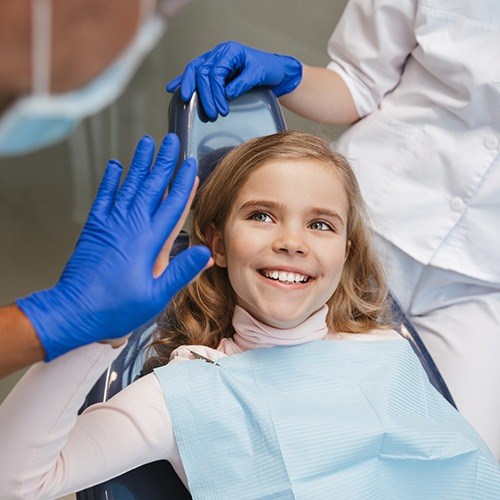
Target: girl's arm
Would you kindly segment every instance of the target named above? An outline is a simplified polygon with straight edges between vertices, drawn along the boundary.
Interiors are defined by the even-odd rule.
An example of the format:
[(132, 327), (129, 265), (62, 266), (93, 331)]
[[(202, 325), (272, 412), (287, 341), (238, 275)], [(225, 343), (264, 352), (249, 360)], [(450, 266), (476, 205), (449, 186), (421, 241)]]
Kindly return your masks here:
[(107, 402), (95, 405), (77, 418), (77, 413), (93, 384), (120, 351), (107, 345), (93, 344), (76, 350), (49, 363), (39, 363), (32, 368), (14, 389), (0, 408), (0, 431), (1, 435), (0, 460), (0, 483), (2, 487), (2, 498), (35, 498), (60, 496), (101, 482), (150, 461), (175, 458), (178, 454), (169, 417), (159, 383), (153, 373), (136, 382)]

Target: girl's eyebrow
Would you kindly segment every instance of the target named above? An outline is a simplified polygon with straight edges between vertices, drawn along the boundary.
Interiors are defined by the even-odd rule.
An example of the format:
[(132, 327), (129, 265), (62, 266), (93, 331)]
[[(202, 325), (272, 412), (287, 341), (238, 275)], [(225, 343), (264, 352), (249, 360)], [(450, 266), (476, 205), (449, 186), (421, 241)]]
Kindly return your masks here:
[(271, 200), (249, 200), (240, 207), (240, 210), (264, 209), (269, 209), (279, 211), (285, 210), (285, 207), (281, 204)]
[[(240, 207), (240, 211), (255, 210), (267, 210), (265, 209), (281, 212), (285, 211), (286, 207), (284, 205), (271, 200), (249, 200)], [(318, 207), (307, 207), (306, 212), (309, 217), (323, 217), (336, 220), (335, 221), (344, 228), (345, 224), (343, 218), (335, 211), (328, 208)]]
[(343, 219), (337, 212), (330, 209), (317, 207), (309, 207), (307, 213), (311, 216), (315, 217), (333, 219), (342, 227), (346, 226)]

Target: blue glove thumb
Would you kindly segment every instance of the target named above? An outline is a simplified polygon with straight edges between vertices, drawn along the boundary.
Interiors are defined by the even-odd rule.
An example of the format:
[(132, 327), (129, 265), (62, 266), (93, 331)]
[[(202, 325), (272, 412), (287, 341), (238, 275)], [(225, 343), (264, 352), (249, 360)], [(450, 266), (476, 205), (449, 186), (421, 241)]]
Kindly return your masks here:
[(205, 267), (211, 257), (210, 251), (207, 247), (201, 246), (193, 246), (179, 253), (174, 259), (170, 261), (168, 268), (168, 273), (165, 273), (157, 279), (157, 286), (161, 288), (160, 295), (170, 294), (172, 289), (180, 290), (190, 283)]

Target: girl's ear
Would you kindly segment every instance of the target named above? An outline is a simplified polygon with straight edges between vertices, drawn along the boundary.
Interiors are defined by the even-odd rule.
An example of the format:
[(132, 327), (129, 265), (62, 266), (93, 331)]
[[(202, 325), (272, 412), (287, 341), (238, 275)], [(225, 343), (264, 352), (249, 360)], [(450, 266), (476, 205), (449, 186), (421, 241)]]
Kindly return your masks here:
[(345, 253), (344, 262), (347, 260), (347, 256), (348, 257), (351, 250), (352, 243), (351, 240), (348, 240), (346, 245), (346, 249)]
[(223, 238), (219, 231), (212, 225), (208, 229), (206, 236), (207, 242), (211, 249), (215, 264), (216, 265), (223, 268), (227, 267), (227, 263), (225, 251)]

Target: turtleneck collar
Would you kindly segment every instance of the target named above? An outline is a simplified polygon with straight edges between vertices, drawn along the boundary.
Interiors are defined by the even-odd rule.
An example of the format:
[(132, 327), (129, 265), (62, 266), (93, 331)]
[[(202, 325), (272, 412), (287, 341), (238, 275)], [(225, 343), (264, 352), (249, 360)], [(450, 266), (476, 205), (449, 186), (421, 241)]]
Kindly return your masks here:
[(232, 340), (237, 348), (242, 351), (262, 347), (271, 347), (279, 345), (297, 345), (325, 338), (328, 332), (326, 321), (328, 306), (325, 305), (301, 324), (293, 328), (287, 329), (280, 329), (269, 326), (259, 321), (252, 316), (245, 310), (239, 306), (235, 307), (232, 323), (235, 330)]

